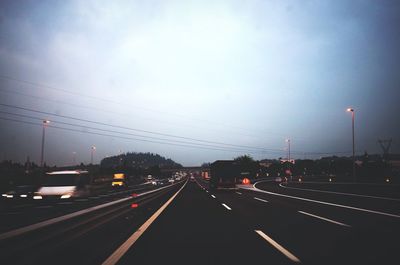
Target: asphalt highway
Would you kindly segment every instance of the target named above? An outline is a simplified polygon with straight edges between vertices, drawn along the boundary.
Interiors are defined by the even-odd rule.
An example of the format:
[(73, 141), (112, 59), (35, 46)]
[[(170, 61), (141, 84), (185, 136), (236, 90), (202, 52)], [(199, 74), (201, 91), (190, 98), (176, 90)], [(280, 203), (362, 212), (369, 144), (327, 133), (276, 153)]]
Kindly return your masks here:
[[(343, 188), (315, 183), (292, 183), (282, 184), (271, 181), (266, 181), (248, 185), (240, 185), (239, 189), (230, 191), (211, 191), (207, 182), (199, 178), (167, 187), (137, 199), (127, 200), (110, 207), (6, 240), (0, 240), (1, 258), (3, 264), (208, 264), (398, 264), (400, 225), (400, 201), (395, 192), (382, 188), (381, 192), (371, 194), (368, 188), (353, 186)], [(132, 202), (137, 202), (139, 207), (131, 208)], [(108, 202), (98, 201), (100, 205)]]

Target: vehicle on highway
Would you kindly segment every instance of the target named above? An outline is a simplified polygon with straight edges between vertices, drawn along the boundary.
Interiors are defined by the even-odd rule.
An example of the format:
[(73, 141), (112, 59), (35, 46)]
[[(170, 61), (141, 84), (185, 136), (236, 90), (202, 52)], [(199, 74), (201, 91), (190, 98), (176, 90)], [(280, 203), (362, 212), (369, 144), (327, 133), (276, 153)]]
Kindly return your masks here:
[(113, 175), (112, 186), (112, 187), (117, 188), (127, 187), (128, 186), (127, 179), (124, 173), (116, 173)]
[(237, 189), (236, 184), (240, 175), (239, 166), (236, 161), (230, 160), (218, 160), (211, 164), (210, 169), (210, 189), (220, 189), (218, 190), (226, 189), (224, 190), (233, 189)]
[(210, 179), (210, 176), (208, 171), (202, 171), (201, 174), (202, 178), (207, 181), (211, 180)]
[(2, 194), (2, 198), (4, 198), (10, 200), (10, 199), (17, 200), (27, 200), (32, 199), (35, 191), (37, 191), (37, 187), (33, 185), (20, 185), (22, 186), (17, 186), (13, 189), (7, 192)]
[(34, 193), (33, 200), (50, 199), (70, 199), (80, 197), (84, 197), (88, 196), (90, 192), (91, 176), (88, 171), (82, 170), (69, 170), (67, 171), (58, 171), (50, 172), (46, 173), (44, 177), (41, 185), (39, 189)]

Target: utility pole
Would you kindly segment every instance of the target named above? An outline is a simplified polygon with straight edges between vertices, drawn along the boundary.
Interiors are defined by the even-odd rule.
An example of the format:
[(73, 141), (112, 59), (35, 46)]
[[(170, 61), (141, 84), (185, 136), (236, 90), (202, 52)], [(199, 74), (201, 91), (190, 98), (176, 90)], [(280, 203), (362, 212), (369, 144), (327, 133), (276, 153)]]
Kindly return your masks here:
[(355, 183), (356, 181), (355, 162), (355, 134), (354, 130), (355, 118), (355, 110), (352, 108), (348, 108), (347, 111), (352, 113), (352, 148), (353, 172), (353, 177)]
[(51, 122), (48, 120), (43, 120), (43, 124), (42, 137), (41, 150), (40, 167), (43, 167), (44, 163), (44, 152), (45, 136), (45, 130), (46, 126)]
[(286, 139), (286, 141), (288, 144), (288, 161), (290, 162), (291, 157), (290, 156), (290, 139)]
[(96, 149), (95, 145), (94, 147), (93, 145), (91, 148), (91, 166), (93, 163), (93, 158), (94, 152)]

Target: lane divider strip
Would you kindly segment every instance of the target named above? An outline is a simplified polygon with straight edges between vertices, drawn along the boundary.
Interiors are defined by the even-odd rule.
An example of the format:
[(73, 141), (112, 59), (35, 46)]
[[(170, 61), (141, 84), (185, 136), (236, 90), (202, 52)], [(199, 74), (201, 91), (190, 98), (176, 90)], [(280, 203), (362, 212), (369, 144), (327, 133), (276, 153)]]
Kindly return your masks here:
[(260, 230), (253, 230), (273, 246), (288, 258), (294, 262), (299, 263), (301, 262), (298, 258), (289, 251), (282, 246), (270, 237)]
[(117, 250), (102, 263), (102, 265), (111, 265), (116, 264), (129, 249), (140, 237), (156, 219), (166, 208), (168, 206), (187, 184), (187, 180), (184, 185), (162, 206), (137, 230), (120, 246)]
[(384, 212), (372, 210), (361, 208), (350, 206), (332, 203), (321, 201), (306, 198), (300, 197), (271, 192), (259, 189), (254, 186), (260, 182), (258, 182), (253, 185), (253, 188), (246, 187), (242, 186), (239, 188), (244, 189), (251, 190), (277, 196), (283, 197), (300, 200), (310, 202), (337, 207), (365, 212), (382, 215), (396, 218), (400, 218), (400, 215), (392, 214)]
[(281, 183), (279, 186), (286, 189), (290, 189), (307, 191), (318, 192), (323, 193), (334, 194), (350, 196), (362, 197), (366, 198), (379, 199), (385, 200), (400, 201), (400, 199), (387, 197), (374, 196), (370, 195), (365, 195), (349, 193), (339, 192), (322, 190), (312, 189), (299, 188), (295, 187), (290, 187)]
[(233, 210), (231, 208), (224, 203), (221, 204), (228, 210)]
[(268, 201), (257, 197), (254, 197), (254, 199), (262, 202), (268, 203)]
[(319, 219), (335, 224), (347, 227), (351, 227), (351, 226), (337, 221), (316, 215), (302, 211), (298, 211), (299, 213), (313, 217)]

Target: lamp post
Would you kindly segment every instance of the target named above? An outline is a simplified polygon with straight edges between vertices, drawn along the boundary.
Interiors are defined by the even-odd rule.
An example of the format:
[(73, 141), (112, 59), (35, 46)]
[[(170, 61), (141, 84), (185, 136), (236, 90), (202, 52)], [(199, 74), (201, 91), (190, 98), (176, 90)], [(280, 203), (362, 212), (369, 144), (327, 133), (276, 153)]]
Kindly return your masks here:
[(45, 129), (50, 122), (49, 120), (43, 120), (42, 124), (43, 124), (42, 136), (41, 153), (40, 163), (40, 167), (43, 167), (44, 163), (44, 151), (45, 135)]
[(286, 139), (286, 141), (288, 144), (288, 160), (290, 163), (290, 139)]
[(355, 183), (356, 181), (355, 162), (355, 134), (354, 130), (355, 116), (355, 110), (352, 108), (348, 108), (347, 111), (352, 113), (352, 151), (353, 169), (353, 179)]
[(93, 145), (91, 148), (91, 164), (93, 164), (93, 158), (94, 152), (96, 149), (95, 145), (94, 147)]

